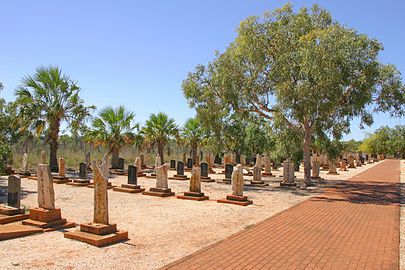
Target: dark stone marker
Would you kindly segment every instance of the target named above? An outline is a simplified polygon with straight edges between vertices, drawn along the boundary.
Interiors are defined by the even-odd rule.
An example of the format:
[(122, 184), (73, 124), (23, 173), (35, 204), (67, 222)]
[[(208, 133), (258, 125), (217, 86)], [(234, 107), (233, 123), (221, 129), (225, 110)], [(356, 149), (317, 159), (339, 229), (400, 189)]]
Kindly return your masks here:
[(200, 165), (201, 171), (201, 176), (204, 177), (208, 177), (208, 163), (204, 162), (203, 161)]
[(170, 167), (171, 169), (175, 169), (176, 167), (176, 161), (175, 160), (171, 160), (170, 163)]
[(225, 164), (225, 179), (230, 180), (232, 176), (233, 170), (233, 165), (231, 164)]
[(187, 161), (187, 168), (191, 169), (193, 165), (193, 159), (192, 158), (188, 158)]
[(87, 166), (85, 162), (81, 162), (79, 165), (79, 178), (82, 179), (86, 179), (87, 177)]
[(238, 153), (238, 155), (236, 155), (236, 163), (239, 164), (241, 163), (241, 157)]
[(18, 208), (20, 208), (20, 198), (21, 182), (21, 178), (17, 176), (13, 175), (12, 175), (8, 177), (8, 197), (7, 202), (8, 206)]
[(138, 185), (137, 184), (137, 167), (133, 165), (128, 165), (128, 184)]
[(256, 157), (254, 157), (253, 160), (253, 164), (256, 164)]
[(221, 164), (221, 159), (217, 154), (214, 159), (214, 163), (217, 164)]
[(118, 169), (123, 170), (124, 170), (125, 159), (121, 158), (119, 158)]
[(182, 161), (178, 161), (177, 164), (177, 175), (184, 175), (184, 163)]

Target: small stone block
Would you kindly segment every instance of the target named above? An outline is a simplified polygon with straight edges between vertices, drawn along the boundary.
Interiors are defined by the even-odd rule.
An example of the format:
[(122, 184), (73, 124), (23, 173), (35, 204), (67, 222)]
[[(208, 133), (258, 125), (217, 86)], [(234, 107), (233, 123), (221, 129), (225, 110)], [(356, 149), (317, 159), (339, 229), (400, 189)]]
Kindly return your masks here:
[(69, 178), (68, 177), (54, 176), (53, 179), (53, 183), (58, 184), (63, 184), (69, 182)]
[(141, 194), (144, 195), (153, 196), (162, 197), (166, 197), (173, 196), (176, 194), (173, 192), (171, 192), (171, 189), (164, 189), (150, 188), (150, 190), (149, 191), (145, 191)]
[(151, 175), (146, 175), (145, 178), (156, 179), (156, 174), (155, 176)]
[(64, 237), (67, 238), (80, 241), (97, 247), (101, 247), (113, 244), (127, 240), (128, 240), (128, 232), (126, 231), (121, 231), (119, 230), (115, 233), (110, 234), (106, 235), (99, 235), (86, 232), (84, 232), (77, 230), (78, 231), (68, 232), (64, 233)]
[(6, 224), (19, 221), (24, 220), (29, 218), (29, 214), (24, 214), (8, 215), (4, 215), (0, 214), (0, 224)]
[(184, 194), (186, 195), (179, 195), (178, 194), (177, 199), (189, 200), (200, 201), (207, 200), (210, 198), (207, 196), (191, 196)]
[(67, 220), (65, 219), (60, 219), (48, 222), (44, 222), (36, 220), (29, 219), (22, 221), (22, 224), (41, 228), (46, 229), (44, 228), (59, 227), (67, 223)]
[(24, 214), (25, 210), (22, 208), (18, 209), (20, 208), (10, 207), (12, 206), (1, 205), (0, 208), (0, 214), (3, 215), (12, 216), (10, 215)]
[(30, 235), (43, 232), (43, 229), (34, 227), (26, 226), (19, 224), (6, 224), (8, 225), (4, 225), (0, 226), (0, 241), (3, 240), (16, 238)]
[(61, 219), (61, 210), (60, 208), (52, 209), (52, 210), (36, 207), (38, 208), (30, 208), (30, 219), (37, 221), (44, 222), (49, 222), (59, 220)]
[(121, 184), (121, 187), (124, 188), (139, 189), (141, 189), (141, 186), (140, 185), (128, 184)]
[(226, 198), (227, 200), (242, 201), (246, 201), (248, 200), (247, 198), (249, 197), (245, 196), (229, 195), (228, 194)]
[(75, 181), (79, 179), (76, 179), (71, 182), (67, 182), (66, 185), (77, 186), (81, 186), (79, 187), (86, 186), (90, 185), (90, 181), (88, 180), (83, 182), (79, 181)]
[(90, 223), (86, 223), (84, 224), (80, 224), (80, 231), (100, 235), (105, 235), (117, 232), (117, 228), (116, 224), (107, 224)]
[(115, 187), (114, 186), (113, 191), (119, 192), (130, 193), (140, 193), (145, 191), (145, 189), (143, 188), (136, 189), (132, 188), (128, 188), (124, 187), (120, 186), (122, 187)]
[(245, 206), (249, 205), (253, 203), (251, 200), (244, 201), (240, 201), (224, 199), (220, 199), (216, 201), (219, 203), (234, 204), (234, 205)]

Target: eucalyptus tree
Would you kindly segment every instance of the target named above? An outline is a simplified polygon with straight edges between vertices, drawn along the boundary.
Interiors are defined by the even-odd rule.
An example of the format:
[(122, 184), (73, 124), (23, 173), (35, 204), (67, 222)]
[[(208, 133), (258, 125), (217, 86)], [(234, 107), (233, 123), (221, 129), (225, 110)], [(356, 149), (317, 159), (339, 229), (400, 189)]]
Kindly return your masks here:
[(149, 119), (146, 122), (144, 127), (142, 128), (141, 133), (144, 137), (144, 141), (148, 149), (152, 148), (156, 146), (161, 160), (161, 164), (165, 163), (164, 162), (164, 150), (170, 140), (178, 138), (179, 129), (174, 120), (164, 113), (160, 112), (156, 114), (151, 114)]
[(38, 67), (34, 76), (25, 76), (22, 80), (22, 85), (15, 91), (18, 117), (21, 126), (21, 130), (31, 130), (38, 134), (45, 135), (46, 141), (50, 147), (50, 153), (49, 162), (52, 172), (58, 171), (57, 156), (59, 134), (61, 130), (61, 124), (65, 123), (68, 129), (77, 129), (84, 120), (90, 116), (90, 112), (95, 108), (92, 106), (85, 106), (84, 101), (79, 97), (80, 89), (76, 82), (72, 80), (69, 76), (63, 74), (61, 68), (51, 66), (49, 67)]
[(198, 118), (189, 118), (184, 125), (180, 132), (180, 141), (185, 143), (185, 144), (191, 148), (192, 158), (194, 160), (196, 160), (197, 153), (198, 149), (198, 147), (201, 147), (203, 143), (206, 136), (206, 132)]
[(205, 66), (199, 65), (194, 71), (189, 73), (182, 86), (185, 95), (190, 105), (199, 111), (220, 111), (227, 107), (233, 113), (247, 112), (256, 114), (269, 121), (280, 119), (293, 129), (299, 129), (302, 135), (302, 148), (304, 156), (304, 179), (306, 184), (310, 184), (310, 154), (313, 134), (320, 130), (333, 137), (340, 138), (343, 133), (349, 132), (350, 122), (354, 117), (360, 117), (362, 125), (370, 125), (373, 121), (372, 112), (388, 111), (393, 116), (403, 116), (405, 111), (405, 90), (399, 73), (393, 65), (383, 65), (378, 59), (378, 54), (383, 48), (381, 43), (335, 21), (329, 12), (315, 5), (310, 9), (302, 8), (296, 13), (290, 3), (261, 17), (249, 17), (240, 24), (237, 37), (222, 54), (217, 54), (214, 60)]
[(107, 147), (108, 151), (108, 155), (112, 155), (112, 163), (111, 161), (112, 168), (119, 168), (119, 155), (120, 151), (124, 146), (133, 144), (135, 141), (135, 130), (140, 126), (134, 122), (135, 114), (129, 111), (123, 106), (115, 108), (109, 106), (102, 109), (99, 113), (99, 117), (94, 118), (92, 122), (92, 128), (85, 133), (85, 140), (95, 145), (101, 145)]

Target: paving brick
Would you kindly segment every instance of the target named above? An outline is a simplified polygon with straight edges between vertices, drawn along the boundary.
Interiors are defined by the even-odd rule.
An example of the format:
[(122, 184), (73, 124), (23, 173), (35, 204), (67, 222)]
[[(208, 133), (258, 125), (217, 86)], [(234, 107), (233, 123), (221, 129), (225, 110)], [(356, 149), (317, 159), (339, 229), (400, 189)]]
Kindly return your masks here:
[(321, 195), (305, 201), (264, 221), (257, 224), (251, 228), (240, 232), (164, 267), (163, 269), (395, 269), (399, 269), (399, 227), (400, 213), (399, 204), (400, 194), (399, 186), (400, 164), (398, 160), (387, 160), (345, 181), (338, 182), (334, 188), (329, 188)]

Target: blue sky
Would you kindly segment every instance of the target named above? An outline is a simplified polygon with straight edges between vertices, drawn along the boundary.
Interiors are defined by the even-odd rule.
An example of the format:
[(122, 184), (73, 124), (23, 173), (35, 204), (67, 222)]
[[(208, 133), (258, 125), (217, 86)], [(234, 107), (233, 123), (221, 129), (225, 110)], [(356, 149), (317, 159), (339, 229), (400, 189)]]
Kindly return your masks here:
[[(14, 91), (19, 84), (22, 76), (34, 73), (36, 67), (43, 65), (58, 65), (77, 82), (82, 89), (82, 96), (87, 103), (99, 107), (124, 105), (136, 113), (137, 121), (143, 123), (151, 113), (162, 111), (167, 113), (176, 120), (178, 124), (183, 124), (187, 118), (194, 116), (194, 110), (189, 109), (181, 90), (181, 82), (197, 64), (204, 64), (213, 59), (215, 50), (223, 51), (236, 35), (236, 29), (240, 21), (251, 15), (260, 15), (269, 10), (282, 6), (287, 1), (231, 0), (217, 0), (193, 1), (189, 0), (155, 1), (44, 1), (15, 0), (0, 2), (0, 81), (4, 83), (5, 88), (0, 95), (10, 102), (14, 97)], [(403, 49), (405, 42), (405, 0), (370, 1), (329, 1), (292, 1), (295, 7), (309, 6), (316, 2), (330, 11), (335, 19), (344, 24), (381, 41), (385, 48), (380, 57), (382, 62), (395, 64), (402, 74), (405, 74), (405, 54)], [(391, 119), (385, 114), (375, 116), (375, 124), (366, 130), (371, 131), (382, 125), (390, 125), (405, 124), (404, 119)], [(364, 137), (365, 131), (358, 128), (358, 122), (354, 120), (351, 133), (344, 139), (360, 139)]]

